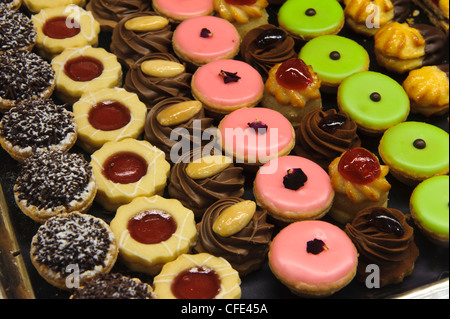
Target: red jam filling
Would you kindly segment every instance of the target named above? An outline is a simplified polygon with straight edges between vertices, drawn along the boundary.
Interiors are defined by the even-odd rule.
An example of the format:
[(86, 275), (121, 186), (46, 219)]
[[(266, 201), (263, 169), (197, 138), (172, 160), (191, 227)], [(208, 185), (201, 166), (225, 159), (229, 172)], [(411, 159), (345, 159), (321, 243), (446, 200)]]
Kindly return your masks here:
[(357, 184), (367, 184), (379, 177), (381, 169), (379, 163), (377, 159), (373, 154), (366, 150), (362, 148), (352, 148), (346, 152), (342, 157), (338, 165), (338, 170), (344, 178), (348, 180)]
[(113, 182), (123, 184), (133, 183), (139, 181), (147, 173), (147, 169), (148, 165), (144, 158), (137, 154), (132, 152), (119, 152), (112, 155), (104, 162), (103, 167), (103, 173), (107, 178)]
[(175, 278), (171, 287), (173, 295), (178, 299), (212, 299), (220, 292), (220, 279), (217, 273), (211, 269), (200, 267), (198, 268), (194, 267), (180, 272)]
[(71, 59), (65, 63), (64, 70), (65, 74), (73, 80), (83, 82), (92, 80), (98, 77), (102, 74), (103, 70), (103, 64), (98, 60), (94, 58), (87, 56), (81, 56), (76, 58)]
[(233, 5), (251, 5), (255, 4), (257, 0), (225, 0), (226, 3)]
[(288, 60), (281, 64), (276, 73), (276, 79), (279, 84), (287, 89), (300, 90), (304, 89), (313, 82), (312, 78), (307, 65), (303, 60), (297, 58), (293, 58)]
[(50, 19), (46, 21), (43, 27), (43, 33), (47, 36), (51, 38), (58, 39), (63, 39), (70, 38), (75, 36), (80, 33), (80, 28), (78, 24), (72, 23), (67, 23), (67, 17), (63, 16), (59, 17), (55, 17)]
[(129, 220), (127, 227), (132, 238), (143, 244), (156, 244), (168, 240), (175, 232), (177, 228), (176, 222), (170, 214), (160, 210), (147, 210), (138, 214)]
[(121, 103), (116, 101), (109, 100), (107, 101), (103, 101), (98, 103), (90, 109), (88, 116), (88, 120), (91, 125), (95, 128), (99, 130), (106, 131), (110, 131), (122, 128), (130, 122), (131, 118), (130, 112), (128, 108)]

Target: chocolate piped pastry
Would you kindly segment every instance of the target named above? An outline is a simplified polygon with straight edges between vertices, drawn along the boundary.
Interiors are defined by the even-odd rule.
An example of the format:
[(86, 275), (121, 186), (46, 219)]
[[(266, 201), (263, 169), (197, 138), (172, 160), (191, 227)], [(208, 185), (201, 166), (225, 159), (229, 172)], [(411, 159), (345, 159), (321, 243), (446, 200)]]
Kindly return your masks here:
[(65, 151), (43, 151), (34, 154), (27, 158), (23, 164), (18, 177), (14, 186), (14, 197), (17, 204), (23, 213), (37, 222), (43, 223), (50, 218), (60, 214), (74, 212), (72, 211), (84, 212), (91, 206), (97, 191), (96, 181), (93, 175), (91, 167), (82, 154), (63, 152)]
[(69, 299), (154, 299), (155, 297), (152, 287), (148, 283), (143, 283), (140, 279), (127, 276), (117, 273), (106, 273), (100, 275), (94, 280), (88, 281), (81, 287), (73, 291), (73, 292)]
[(429, 19), (431, 23), (443, 30), (448, 36), (449, 32), (449, 0), (413, 0), (412, 2), (418, 6), (423, 10), (424, 10)]
[(168, 19), (162, 17), (151, 11), (141, 12), (128, 15), (119, 21), (113, 31), (112, 36), (110, 49), (118, 58), (121, 63), (126, 65), (130, 65), (134, 63), (142, 57), (148, 54), (158, 52), (167, 53), (172, 50), (172, 27)]
[(9, 8), (0, 0), (0, 54), (9, 50), (20, 50), (31, 51), (35, 45), (36, 35), (36, 31), (34, 30), (34, 26), (30, 18), (23, 13)]
[(367, 265), (373, 264), (379, 267), (380, 271), (380, 288), (389, 284), (399, 283), (403, 281), (404, 277), (408, 276), (413, 272), (416, 260), (419, 254), (418, 249), (414, 241), (414, 230), (406, 221), (405, 215), (400, 211), (392, 208), (372, 207), (361, 211), (355, 217), (352, 222), (345, 226), (345, 231), (355, 245), (359, 253), (358, 268), (356, 278), (360, 281), (364, 282), (371, 273), (366, 271)]
[(173, 167), (170, 173), (168, 191), (171, 197), (177, 199), (186, 207), (192, 210), (195, 214), (196, 220), (200, 220), (206, 209), (215, 202), (221, 199), (231, 197), (239, 197), (243, 195), (244, 191), (245, 176), (243, 174), (243, 168), (234, 166), (230, 158), (220, 155), (214, 155), (214, 149), (208, 150), (197, 148), (188, 153), (185, 153)]
[(143, 0), (90, 0), (88, 4), (86, 5), (86, 9), (92, 12), (96, 20), (100, 23), (102, 30), (107, 31), (112, 31), (119, 21), (130, 14), (134, 13), (139, 12), (151, 11), (151, 1)]
[(251, 272), (260, 268), (262, 264), (266, 259), (272, 237), (273, 227), (275, 226), (266, 222), (267, 212), (257, 207), (255, 202), (235, 197), (230, 197), (218, 201), (211, 205), (205, 212), (200, 223), (196, 224), (199, 235), (197, 244), (194, 248), (198, 253), (206, 252), (216, 256), (224, 258), (239, 272), (240, 276), (244, 276)]
[(38, 152), (45, 150), (62, 150), (67, 151), (74, 145), (77, 139), (77, 133), (73, 113), (67, 110), (64, 105), (56, 105), (52, 99), (36, 98), (38, 99), (26, 100), (22, 101), (16, 106), (11, 108), (5, 113), (0, 122), (0, 143), (5, 150), (17, 161), (22, 162), (32, 154)]
[(390, 71), (398, 73), (403, 73), (423, 66), (440, 64), (443, 60), (447, 41), (446, 35), (439, 29), (430, 25), (420, 24), (412, 24), (392, 22), (379, 29), (374, 36), (375, 44), (375, 53), (377, 62), (383, 67)]
[(297, 54), (294, 49), (295, 43), (294, 39), (281, 29), (271, 24), (265, 24), (249, 31), (243, 39), (240, 48), (240, 55), (243, 60), (254, 67), (261, 75), (264, 81), (268, 78), (268, 73), (273, 66), (289, 59), (297, 57)]
[(118, 254), (118, 248), (115, 237), (108, 224), (100, 218), (87, 214), (82, 214), (78, 212), (74, 212), (53, 217), (40, 226), (31, 243), (30, 257), (33, 264), (41, 276), (50, 284), (64, 290), (74, 290), (78, 285), (82, 286), (87, 282), (95, 279), (102, 274), (109, 272), (116, 262)]
[(404, 22), (409, 15), (411, 10), (411, 0), (344, 0), (345, 7), (344, 12), (346, 19), (346, 24), (353, 30), (358, 33), (368, 36), (373, 36), (379, 28), (391, 22)]
[(325, 111), (321, 109), (316, 109), (306, 114), (296, 131), (296, 145), (294, 148), (295, 153), (300, 156), (305, 157), (315, 162), (328, 171), (328, 167), (332, 160), (339, 156), (345, 151), (353, 147), (358, 147), (362, 144), (357, 132), (357, 124), (345, 114), (332, 109)]
[(18, 103), (17, 101), (39, 97), (46, 98), (50, 97), (53, 92), (55, 85), (55, 73), (50, 64), (33, 52), (10, 50), (0, 54), (0, 111), (4, 112)]
[(130, 92), (135, 92), (139, 97), (142, 102), (146, 104), (149, 109), (161, 101), (171, 97), (191, 97), (191, 82), (192, 74), (187, 72), (185, 66), (173, 55), (169, 53), (151, 53), (141, 58), (131, 65), (127, 73), (123, 87)]
[[(184, 97), (172, 97), (161, 101), (151, 108), (147, 114), (146, 120), (144, 128), (146, 140), (163, 151), (166, 155), (166, 160), (170, 162), (174, 163), (179, 156), (178, 152), (172, 155), (170, 151), (175, 151), (177, 143), (189, 143), (182, 146), (192, 149), (206, 144), (211, 140), (202, 138), (205, 131), (213, 126), (213, 119), (206, 116), (201, 102)], [(175, 156), (172, 162), (171, 155)]]

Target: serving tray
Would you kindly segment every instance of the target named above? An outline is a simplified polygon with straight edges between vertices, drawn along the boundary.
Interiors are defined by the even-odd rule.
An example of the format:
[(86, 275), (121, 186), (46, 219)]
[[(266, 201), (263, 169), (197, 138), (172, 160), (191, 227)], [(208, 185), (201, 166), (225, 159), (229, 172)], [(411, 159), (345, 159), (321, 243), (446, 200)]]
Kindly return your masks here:
[[(21, 165), (11, 158), (4, 150), (0, 148), (0, 237), (0, 299), (7, 298), (68, 299), (70, 292), (60, 290), (48, 284), (37, 272), (31, 263), (29, 252), (31, 240), (40, 225), (23, 214), (15, 203), (13, 195), (13, 187)], [(343, 289), (328, 298), (332, 299), (341, 298), (448, 298), (449, 249), (430, 243), (415, 227), (415, 240), (420, 252), (414, 272), (401, 283), (380, 288), (367, 288), (364, 283), (360, 283), (355, 280)], [(275, 278), (266, 262), (261, 269), (242, 278), (242, 299), (289, 299), (298, 298)], [(409, 216), (409, 200), (413, 188), (403, 185), (388, 174), (387, 178), (392, 187), (389, 196), (389, 206), (400, 210)], [(406, 76), (390, 73), (378, 66), (373, 53), (373, 40), (356, 34), (344, 26), (339, 35), (353, 39), (365, 47), (371, 59), (370, 70), (385, 73), (401, 83)], [(448, 113), (442, 116), (428, 118), (418, 115), (410, 114), (407, 121), (420, 121), (433, 124), (449, 132)], [(132, 273), (118, 261), (112, 271), (121, 272), (151, 283), (153, 277), (140, 273)], [(370, 137), (360, 134), (363, 146), (376, 154), (380, 137)], [(88, 212), (109, 222), (113, 217), (112, 213), (105, 211), (95, 203)], [(336, 108), (336, 96), (332, 94), (323, 94), (323, 109)], [(247, 174), (244, 198), (253, 200), (252, 186), (253, 182), (253, 175)], [(420, 10), (413, 7), (414, 15), (410, 17), (419, 23), (428, 23), (427, 16)], [(99, 46), (109, 50), (111, 33), (101, 32)], [(276, 15), (280, 6), (269, 6), (270, 23), (277, 24)], [(89, 161), (89, 156), (76, 146), (70, 151), (83, 153)], [(448, 46), (444, 63), (448, 63), (449, 58)], [(326, 215), (323, 220), (333, 222)]]

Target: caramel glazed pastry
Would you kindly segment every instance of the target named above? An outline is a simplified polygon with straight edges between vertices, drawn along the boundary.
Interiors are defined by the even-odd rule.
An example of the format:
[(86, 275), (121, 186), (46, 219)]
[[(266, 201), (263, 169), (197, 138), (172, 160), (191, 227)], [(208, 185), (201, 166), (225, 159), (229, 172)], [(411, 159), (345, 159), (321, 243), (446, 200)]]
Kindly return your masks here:
[(36, 32), (33, 24), (30, 18), (20, 11), (15, 11), (7, 6), (4, 1), (0, 1), (0, 54), (9, 50), (21, 50), (30, 51), (34, 48), (37, 33)]
[(89, 209), (94, 199), (97, 192), (97, 186), (91, 167), (82, 154), (59, 151), (44, 151), (32, 155), (26, 159), (20, 170), (19, 175), (14, 186), (14, 197), (17, 204), (23, 213), (31, 218), (35, 221), (41, 223), (54, 216), (65, 213), (69, 213), (74, 211), (83, 212)]
[(217, 256), (225, 258), (231, 264), (234, 269), (238, 271), (240, 276), (244, 276), (255, 270), (259, 269), (266, 259), (272, 237), (273, 225), (267, 222), (267, 211), (261, 209), (256, 206), (255, 202), (236, 197), (230, 197), (218, 201), (211, 205), (205, 212), (200, 223), (196, 224), (199, 235), (197, 244), (193, 249), (200, 253), (205, 252)]

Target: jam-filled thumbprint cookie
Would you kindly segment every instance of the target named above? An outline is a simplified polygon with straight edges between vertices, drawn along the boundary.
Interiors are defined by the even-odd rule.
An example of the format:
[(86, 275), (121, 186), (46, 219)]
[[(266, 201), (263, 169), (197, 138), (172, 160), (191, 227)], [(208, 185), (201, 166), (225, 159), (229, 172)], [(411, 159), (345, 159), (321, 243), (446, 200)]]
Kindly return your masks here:
[[(37, 232), (32, 239), (30, 254), (32, 263), (41, 276), (50, 284), (64, 290), (71, 290), (97, 278), (101, 275), (110, 272), (117, 259), (119, 250), (115, 236), (107, 223), (101, 219), (90, 214), (83, 214), (78, 211), (53, 217), (40, 226)], [(75, 280), (74, 273), (78, 274)]]
[(33, 14), (39, 13), (42, 9), (57, 7), (70, 5), (72, 4), (77, 5), (81, 7), (84, 7), (86, 3), (86, 0), (54, 0), (50, 1), (46, 0), (23, 0), (23, 8), (27, 11)]

